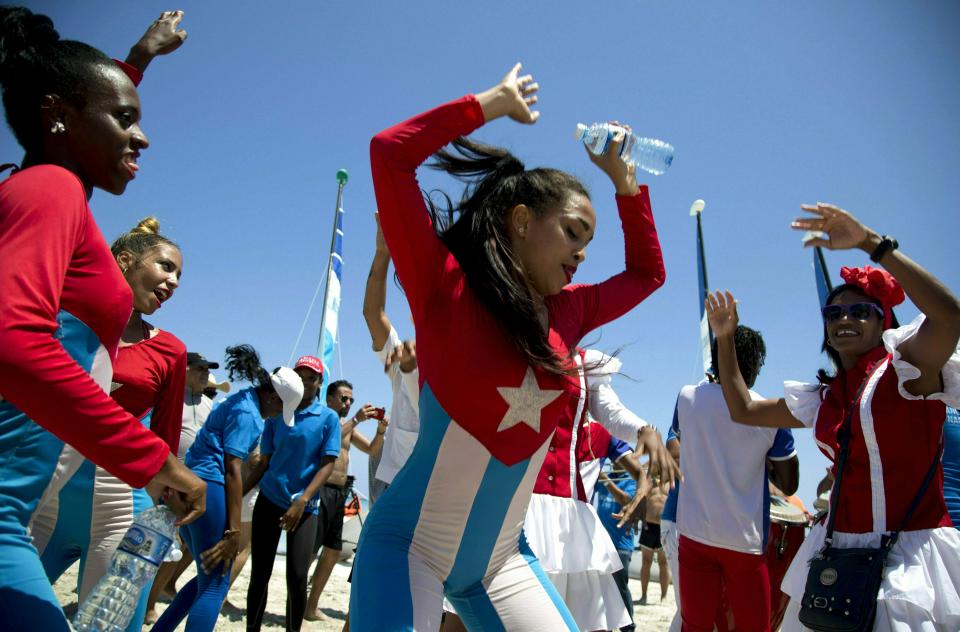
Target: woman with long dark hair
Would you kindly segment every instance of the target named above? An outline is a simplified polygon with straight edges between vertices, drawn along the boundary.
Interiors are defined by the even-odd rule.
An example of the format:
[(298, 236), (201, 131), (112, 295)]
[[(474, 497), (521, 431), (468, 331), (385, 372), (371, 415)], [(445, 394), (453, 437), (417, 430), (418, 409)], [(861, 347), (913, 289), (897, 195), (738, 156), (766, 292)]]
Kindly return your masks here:
[(0, 326), (0, 517), (0, 605), (5, 625), (13, 629), (67, 630), (68, 626), (26, 529), (43, 497), (53, 498), (59, 490), (50, 485), (66, 443), (131, 487), (148, 487), (152, 495), (185, 501), (183, 522), (191, 521), (204, 511), (205, 485), (176, 459), (175, 451), (107, 394), (112, 380), (112, 364), (133, 304), (131, 292), (90, 212), (87, 202), (95, 187), (120, 195), (138, 171), (137, 157), (149, 144), (140, 126), (140, 104), (134, 82), (120, 66), (97, 49), (77, 41), (61, 40), (49, 18), (18, 7), (0, 7), (0, 79), (7, 122), (25, 152), (21, 169), (0, 184)]
[[(839, 584), (846, 590), (869, 585), (870, 575), (852, 582), (848, 573), (819, 573), (808, 582), (811, 562), (829, 545), (832, 550), (871, 549), (879, 556), (882, 548), (891, 545), (877, 587), (862, 597), (875, 608), (874, 630), (960, 630), (960, 539), (947, 511), (942, 490), (941, 444), (947, 406), (960, 404), (960, 354), (955, 353), (960, 333), (960, 301), (927, 271), (899, 251), (896, 240), (876, 233), (845, 211), (827, 203), (801, 207), (815, 216), (795, 220), (793, 228), (827, 234), (808, 243), (839, 250), (860, 249), (885, 268), (842, 268), (843, 284), (832, 290), (823, 309), (824, 347), (834, 364), (835, 372), (820, 371), (819, 384), (785, 383), (785, 398), (751, 400), (739, 369), (732, 339), (738, 323), (736, 302), (729, 291), (708, 298), (709, 321), (718, 341), (720, 382), (732, 419), (754, 427), (813, 428), (818, 447), (835, 465), (828, 523), (814, 526), (783, 579), (782, 590), (792, 598), (782, 625), (784, 630), (802, 629), (800, 606), (819, 608), (806, 593)], [(922, 313), (912, 323), (899, 328), (891, 310), (907, 295)], [(835, 612), (853, 616), (845, 605)], [(823, 600), (823, 615), (834, 604)], [(834, 603), (851, 603), (842, 597)]]
[(226, 367), (231, 381), (244, 380), (253, 385), (225, 399), (211, 412), (185, 457), (185, 464), (208, 485), (207, 512), (181, 532), (196, 561), (197, 576), (184, 585), (152, 629), (158, 631), (173, 631), (187, 616), (186, 631), (191, 632), (209, 632), (213, 630), (230, 584), (230, 568), (239, 551), (241, 507), (243, 488), (241, 465), (258, 445), (264, 428), (264, 420), (280, 414), (288, 426), (293, 424), (295, 411), (301, 403), (304, 390), (303, 381), (292, 368), (280, 367), (271, 372), (265, 370), (256, 351), (249, 344), (226, 348)]
[[(520, 536), (532, 489), (558, 421), (565, 414), (577, 419), (583, 390), (575, 346), (586, 333), (625, 313), (664, 283), (664, 267), (646, 190), (619, 157), (620, 138), (605, 156), (591, 158), (610, 178), (616, 190), (626, 249), (626, 270), (599, 285), (569, 285), (595, 230), (596, 216), (586, 188), (573, 176), (551, 168), (529, 169), (508, 151), (462, 137), (486, 123), (503, 116), (528, 124), (536, 121), (537, 84), (516, 65), (496, 87), (440, 106), (378, 134), (371, 143), (371, 161), (381, 226), (414, 317), (421, 382), (420, 435), (410, 458), (372, 510), (362, 534), (354, 572), (350, 622), (353, 630), (438, 629), (445, 595), (470, 629), (551, 630), (576, 629), (575, 623)], [(415, 169), (433, 154), (434, 167), (469, 182), (462, 200), (444, 216), (435, 208), (432, 223), (416, 180)]]
[[(148, 217), (113, 242), (111, 249), (134, 296), (134, 309), (121, 340), (112, 380), (111, 397), (165, 441), (173, 454), (178, 451), (182, 413), (187, 354), (185, 345), (174, 335), (151, 325), (143, 317), (154, 313), (171, 297), (178, 286), (182, 267), (182, 257), (178, 245), (160, 233), (157, 218)], [(30, 533), (52, 584), (78, 559), (82, 572), (78, 577), (78, 600), (82, 603), (92, 588), (106, 572), (113, 554), (138, 514), (154, 505), (145, 489), (133, 489), (92, 462), (84, 461), (58, 494), (57, 502), (50, 502), (35, 515)], [(145, 586), (128, 628), (132, 632), (142, 627), (150, 586)]]

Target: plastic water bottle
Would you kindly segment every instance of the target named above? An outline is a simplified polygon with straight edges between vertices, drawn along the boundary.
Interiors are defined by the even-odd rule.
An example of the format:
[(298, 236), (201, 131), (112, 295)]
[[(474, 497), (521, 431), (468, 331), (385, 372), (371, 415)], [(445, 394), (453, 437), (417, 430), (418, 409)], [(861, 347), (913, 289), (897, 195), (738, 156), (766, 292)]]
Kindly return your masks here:
[[(660, 140), (643, 137), (639, 137), (632, 133), (627, 133), (621, 148), (620, 155), (626, 163), (633, 164), (642, 169), (655, 175), (662, 175), (671, 165), (674, 153), (674, 147), (668, 143)], [(590, 151), (596, 155), (603, 155), (616, 134), (626, 130), (619, 126), (608, 123), (595, 123), (589, 126), (582, 124), (577, 125), (575, 137), (584, 143)]]
[(137, 515), (133, 524), (128, 530), (113, 556), (108, 571), (98, 582), (80, 606), (73, 621), (74, 629), (81, 632), (122, 632), (127, 628), (137, 606), (141, 591), (150, 583), (161, 563), (168, 557), (172, 561), (178, 561), (182, 554), (176, 546), (176, 516), (168, 507), (155, 506)]

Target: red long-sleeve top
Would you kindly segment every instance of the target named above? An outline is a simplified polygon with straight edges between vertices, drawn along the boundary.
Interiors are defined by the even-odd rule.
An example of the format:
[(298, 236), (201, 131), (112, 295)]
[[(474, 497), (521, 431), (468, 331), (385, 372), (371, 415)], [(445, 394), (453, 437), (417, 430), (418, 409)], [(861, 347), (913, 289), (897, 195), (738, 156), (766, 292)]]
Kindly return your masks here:
[(174, 455), (178, 452), (183, 414), (186, 367), (186, 347), (177, 337), (168, 332), (160, 330), (155, 336), (132, 345), (120, 347), (114, 367), (112, 397), (127, 411), (141, 421), (150, 412), (150, 430), (164, 440)]
[(71, 172), (55, 165), (41, 165), (24, 169), (0, 183), (0, 262), (0, 344), (0, 395), (28, 417), (131, 486), (143, 487), (160, 469), (170, 449), (168, 445), (124, 411), (86, 371), (72, 359), (55, 337), (61, 309), (80, 320), (96, 334), (106, 358), (115, 359), (119, 340), (132, 309), (132, 295), (89, 210), (82, 182)]
[[(580, 387), (576, 377), (558, 377), (540, 369), (534, 371), (538, 388), (558, 395), (541, 409), (541, 417), (501, 428), (510, 407), (499, 389), (522, 384), (529, 368), (526, 358), (517, 351), (502, 331), (509, 323), (501, 323), (474, 295), (458, 263), (436, 235), (416, 178), (416, 168), (443, 145), (480, 127), (485, 120), (477, 98), (469, 95), (414, 117), (375, 136), (371, 144), (371, 162), (381, 226), (410, 305), (416, 327), (421, 384), (429, 386), (446, 413), (508, 466), (530, 457), (553, 432), (561, 415), (575, 416)], [(626, 245), (626, 270), (597, 285), (571, 285), (545, 301), (549, 310), (548, 340), (560, 357), (567, 357), (580, 339), (590, 331), (625, 313), (664, 283), (665, 269), (645, 185), (634, 196), (616, 197)]]

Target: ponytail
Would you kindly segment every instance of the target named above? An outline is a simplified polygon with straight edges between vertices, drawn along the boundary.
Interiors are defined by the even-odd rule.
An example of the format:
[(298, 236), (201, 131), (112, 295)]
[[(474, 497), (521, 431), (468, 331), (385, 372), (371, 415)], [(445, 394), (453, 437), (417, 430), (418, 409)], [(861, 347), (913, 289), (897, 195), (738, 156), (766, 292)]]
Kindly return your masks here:
[(258, 354), (252, 346), (245, 344), (226, 347), (226, 358), (225, 367), (228, 373), (230, 381), (244, 380), (252, 384), (258, 392), (270, 393), (275, 391), (269, 373), (263, 368)]
[(569, 358), (559, 358), (551, 346), (540, 322), (536, 303), (528, 288), (522, 264), (514, 255), (507, 229), (507, 211), (522, 203), (541, 217), (551, 208), (563, 204), (572, 192), (590, 198), (587, 190), (576, 178), (559, 170), (544, 168), (526, 170), (523, 162), (506, 150), (461, 137), (451, 143), (451, 149), (438, 150), (428, 167), (450, 174), (468, 184), (459, 203), (454, 205), (447, 195), (440, 193), (446, 201), (445, 209), (432, 201), (429, 195), (425, 196), (437, 234), (457, 260), (472, 290), (500, 324), (505, 334), (531, 364), (556, 374), (569, 374)]

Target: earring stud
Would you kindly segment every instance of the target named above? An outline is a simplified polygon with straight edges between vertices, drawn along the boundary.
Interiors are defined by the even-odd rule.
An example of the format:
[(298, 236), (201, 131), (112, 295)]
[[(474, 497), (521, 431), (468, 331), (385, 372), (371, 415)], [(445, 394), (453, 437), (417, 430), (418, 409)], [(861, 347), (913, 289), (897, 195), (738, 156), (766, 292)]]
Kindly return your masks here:
[(50, 131), (54, 134), (58, 134), (66, 132), (66, 128), (62, 121), (55, 121), (52, 126)]

